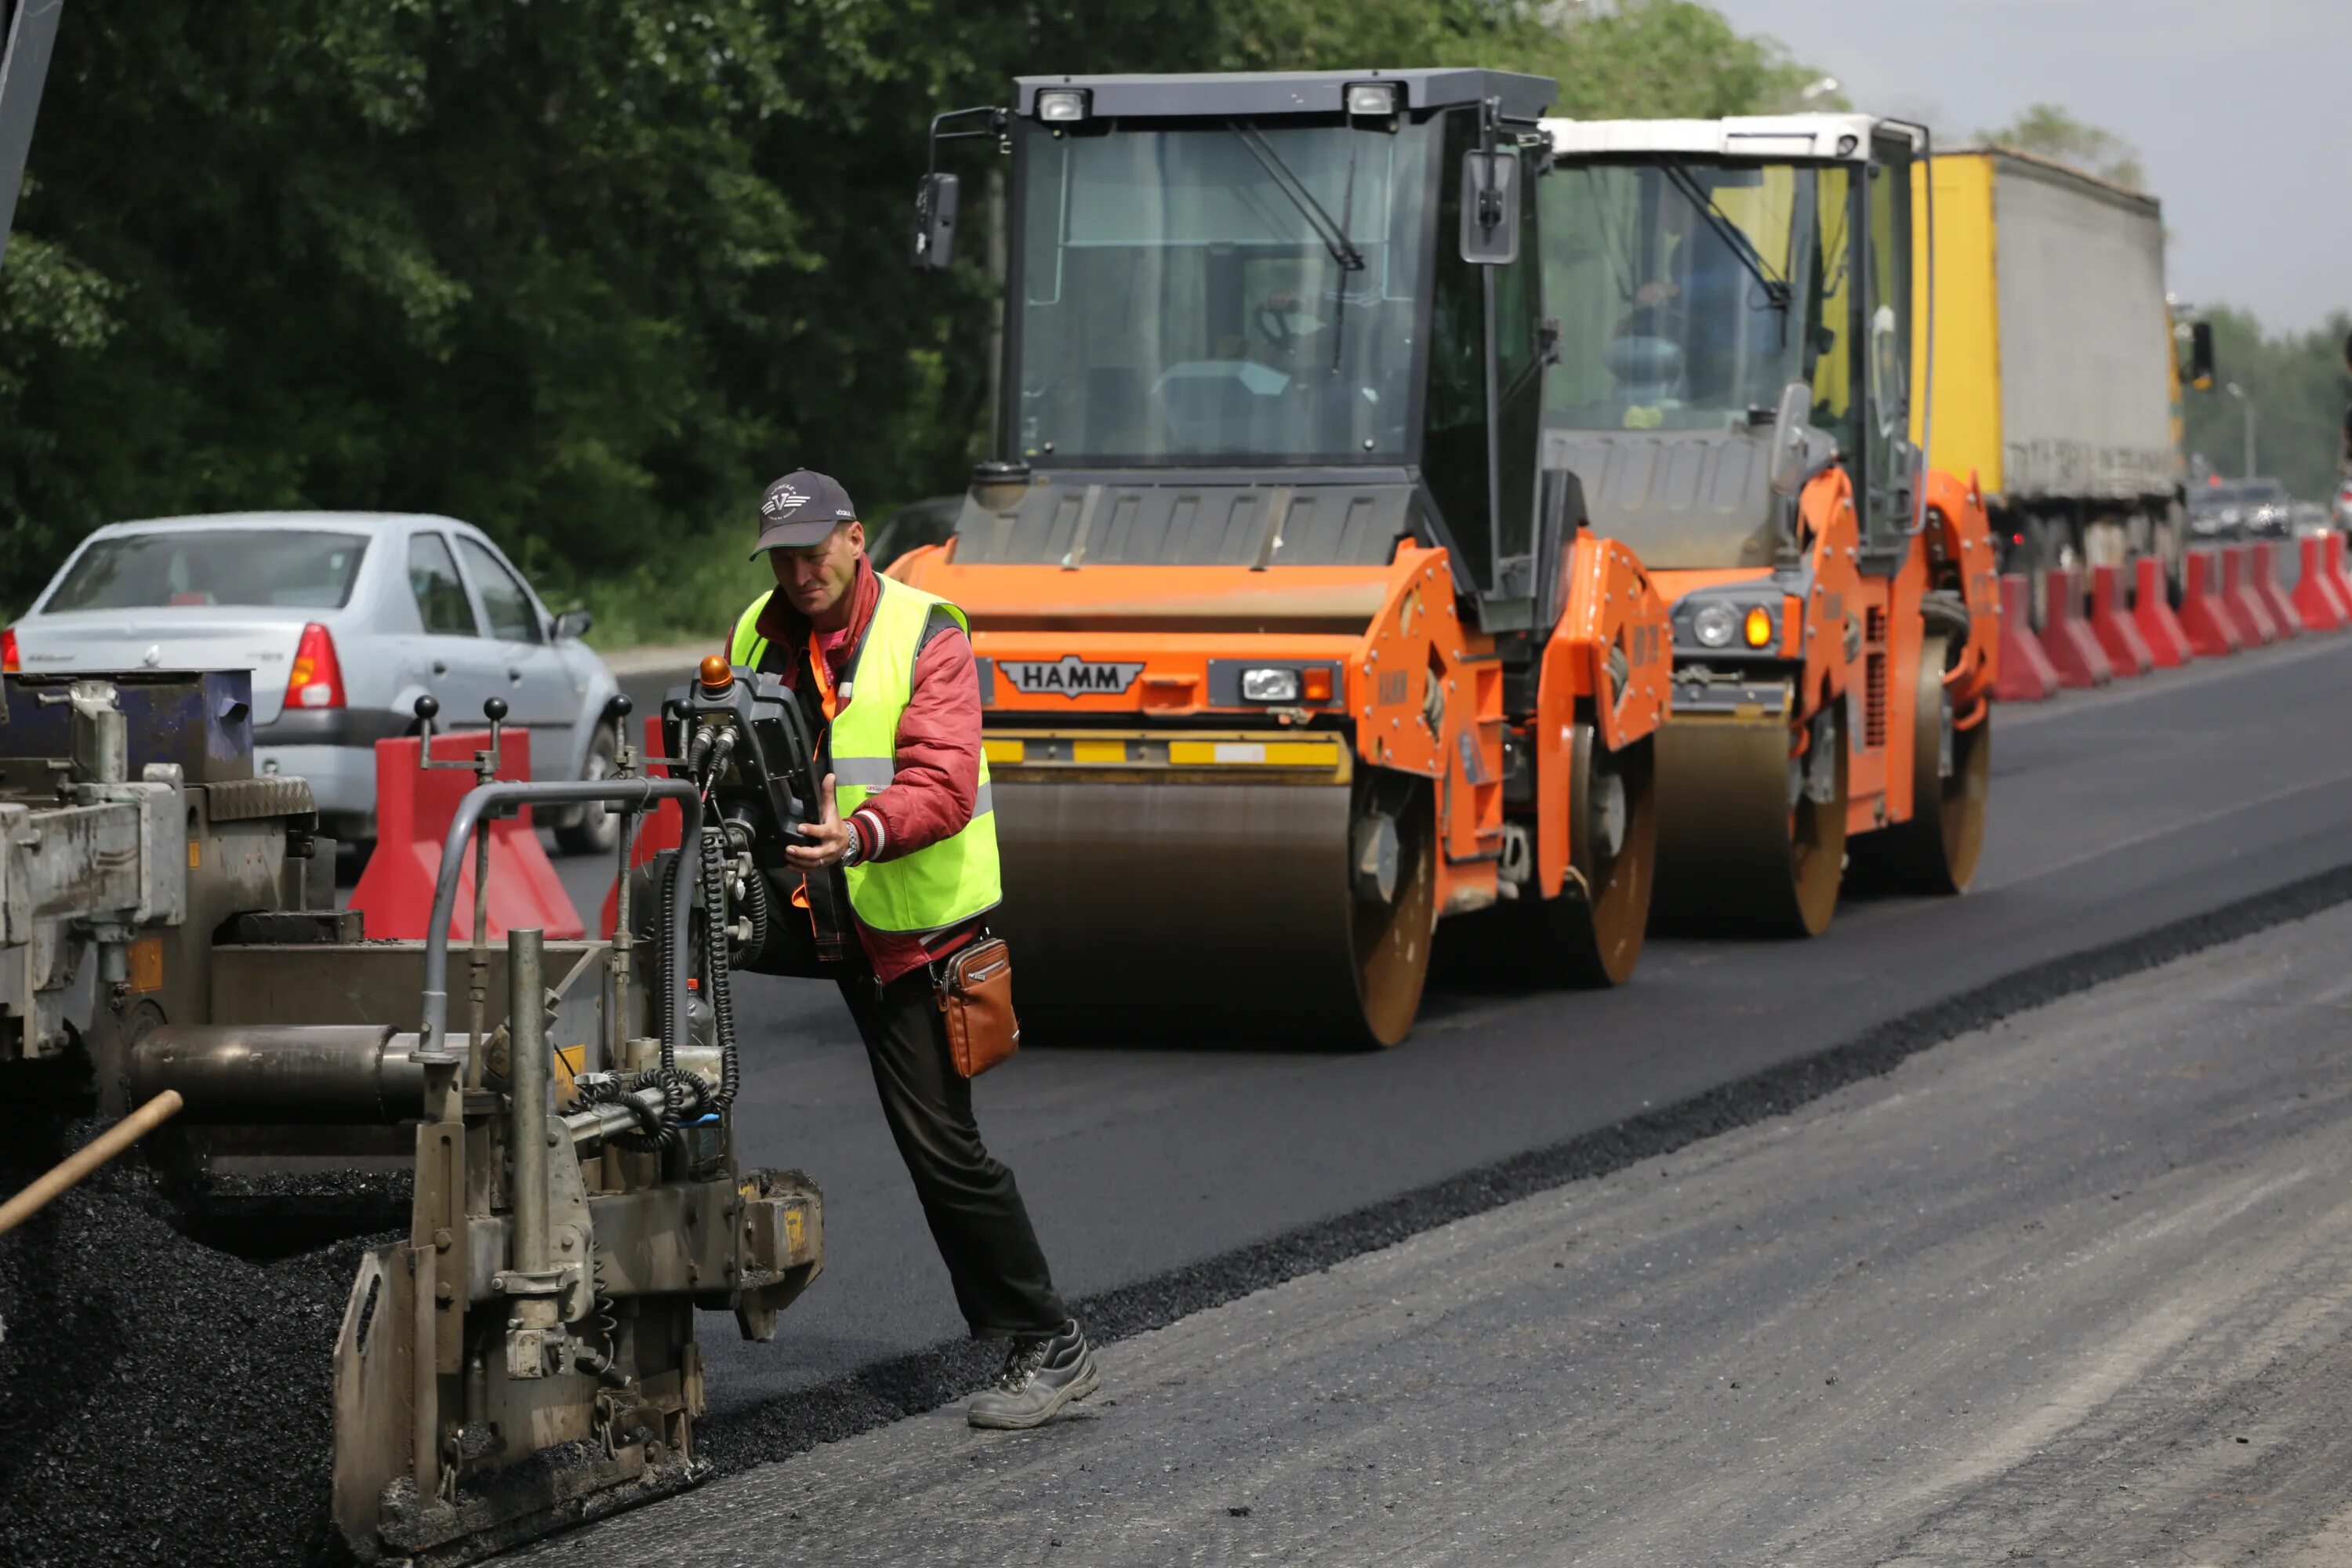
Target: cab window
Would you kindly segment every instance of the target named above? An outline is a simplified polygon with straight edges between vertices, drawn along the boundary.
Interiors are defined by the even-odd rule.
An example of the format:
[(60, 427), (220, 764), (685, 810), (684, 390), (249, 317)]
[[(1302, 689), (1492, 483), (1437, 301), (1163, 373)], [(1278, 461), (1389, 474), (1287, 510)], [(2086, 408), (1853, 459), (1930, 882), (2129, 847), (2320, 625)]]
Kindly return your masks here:
[(412, 594), (424, 630), (429, 635), (478, 636), (475, 616), (446, 541), (437, 533), (413, 534), (408, 545), (408, 574)]
[(461, 535), (457, 541), (489, 620), (492, 635), (502, 640), (535, 644), (543, 640), (538, 617), (527, 593), (513, 574), (485, 545)]
[(1805, 374), (1813, 390), (1813, 424), (1835, 436), (1843, 449), (1853, 450), (1856, 434), (1852, 421), (1853, 377), (1849, 341), (1854, 289), (1852, 223), (1853, 175), (1847, 167), (1822, 168), (1818, 176), (1817, 224), (1819, 236), (1811, 283), (1812, 296)]

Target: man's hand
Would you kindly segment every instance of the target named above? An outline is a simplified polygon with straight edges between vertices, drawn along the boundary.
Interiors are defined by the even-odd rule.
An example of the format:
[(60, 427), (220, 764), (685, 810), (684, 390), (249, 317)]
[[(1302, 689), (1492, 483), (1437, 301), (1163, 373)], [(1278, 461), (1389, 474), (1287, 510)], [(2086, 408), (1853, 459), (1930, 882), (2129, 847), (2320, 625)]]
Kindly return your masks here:
[(845, 863), (853, 841), (853, 830), (840, 819), (835, 801), (835, 776), (827, 773), (821, 782), (821, 815), (819, 820), (803, 826), (804, 845), (786, 847), (784, 853), (789, 865), (803, 871), (818, 870)]

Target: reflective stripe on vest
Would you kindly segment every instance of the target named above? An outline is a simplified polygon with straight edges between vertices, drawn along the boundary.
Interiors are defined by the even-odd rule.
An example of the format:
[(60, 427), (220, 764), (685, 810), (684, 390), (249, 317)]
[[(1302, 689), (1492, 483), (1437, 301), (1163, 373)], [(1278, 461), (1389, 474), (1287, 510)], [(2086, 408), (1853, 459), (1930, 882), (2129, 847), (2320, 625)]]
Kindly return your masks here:
[[(845, 820), (894, 777), (898, 724), (911, 694), (914, 666), (931, 615), (936, 608), (969, 633), (968, 620), (959, 607), (883, 576), (879, 602), (838, 689), (848, 695), (829, 726), (837, 811)], [(956, 834), (908, 855), (848, 868), (846, 876), (851, 906), (861, 923), (878, 931), (916, 934), (951, 927), (983, 912), (1002, 900), (989, 769), (982, 751), (973, 818)], [(739, 617), (730, 648), (730, 663), (757, 669), (769, 647), (757, 624), (772, 595), (762, 595)]]

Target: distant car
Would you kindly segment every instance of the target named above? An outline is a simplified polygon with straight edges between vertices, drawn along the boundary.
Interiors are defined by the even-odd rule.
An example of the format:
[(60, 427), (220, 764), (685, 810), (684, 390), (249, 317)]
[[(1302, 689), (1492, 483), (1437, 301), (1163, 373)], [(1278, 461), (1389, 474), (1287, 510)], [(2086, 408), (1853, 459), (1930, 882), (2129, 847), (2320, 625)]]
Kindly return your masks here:
[(2221, 480), (2190, 492), (2190, 531), (2200, 539), (2265, 537), (2284, 537), (2292, 531), (2292, 503), (2283, 485), (2273, 479)]
[[(551, 615), (495, 544), (473, 525), (434, 515), (277, 510), (113, 523), (92, 532), (65, 563), (24, 616), (0, 635), (0, 662), (28, 673), (80, 669), (249, 668), (257, 765), (310, 781), (326, 834), (349, 843), (375, 837), (374, 742), (411, 731), (415, 698), (429, 693), (440, 701), (443, 727), (478, 727), (485, 700), (504, 699), (509, 724), (529, 729), (535, 777), (603, 777), (614, 764), (611, 730), (596, 721), (618, 687), (600, 658), (579, 640), (590, 625), (585, 610)], [(561, 845), (577, 853), (614, 846), (617, 818), (589, 806), (555, 822)]]

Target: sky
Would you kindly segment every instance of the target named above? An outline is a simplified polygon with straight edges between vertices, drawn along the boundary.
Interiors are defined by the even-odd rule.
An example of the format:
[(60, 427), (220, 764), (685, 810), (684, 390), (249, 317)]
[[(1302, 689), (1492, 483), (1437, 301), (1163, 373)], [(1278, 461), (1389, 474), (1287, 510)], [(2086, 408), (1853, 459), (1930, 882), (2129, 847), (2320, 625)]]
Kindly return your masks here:
[(2319, 327), (2333, 310), (2352, 310), (2352, 0), (1707, 0), (1742, 33), (1776, 37), (1798, 60), (1835, 77), (1856, 110), (1922, 120), (1948, 145), (2011, 121), (2025, 107), (2046, 100), (2135, 144), (2169, 232), (2168, 288), (2184, 303), (2251, 309), (2271, 333)]

